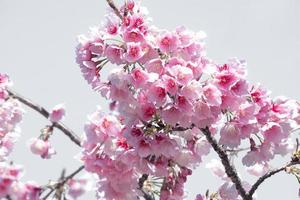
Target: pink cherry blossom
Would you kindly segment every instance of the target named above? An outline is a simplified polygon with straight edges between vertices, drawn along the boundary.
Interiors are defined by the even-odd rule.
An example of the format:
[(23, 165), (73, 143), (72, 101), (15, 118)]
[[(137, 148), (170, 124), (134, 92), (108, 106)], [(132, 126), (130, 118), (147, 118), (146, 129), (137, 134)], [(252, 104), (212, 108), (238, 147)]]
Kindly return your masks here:
[(53, 108), (50, 113), (49, 118), (51, 122), (57, 122), (61, 120), (62, 120), (65, 115), (65, 108), (63, 104), (59, 104), (54, 107)]
[(87, 180), (85, 179), (70, 179), (67, 184), (68, 186), (68, 193), (72, 198), (76, 199), (84, 194), (86, 191)]
[(43, 158), (49, 159), (53, 155), (56, 153), (55, 151), (50, 145), (49, 141), (45, 141), (37, 138), (32, 138), (29, 142), (31, 152), (34, 154), (39, 155)]
[(169, 53), (175, 51), (177, 49), (178, 43), (179, 42), (177, 36), (173, 33), (167, 33), (169, 32), (162, 34), (159, 39), (159, 47), (162, 52), (166, 52)]
[(124, 57), (128, 62), (132, 63), (138, 61), (144, 54), (144, 52), (143, 51), (140, 43), (129, 42), (128, 44), (127, 42), (127, 49), (125, 54)]

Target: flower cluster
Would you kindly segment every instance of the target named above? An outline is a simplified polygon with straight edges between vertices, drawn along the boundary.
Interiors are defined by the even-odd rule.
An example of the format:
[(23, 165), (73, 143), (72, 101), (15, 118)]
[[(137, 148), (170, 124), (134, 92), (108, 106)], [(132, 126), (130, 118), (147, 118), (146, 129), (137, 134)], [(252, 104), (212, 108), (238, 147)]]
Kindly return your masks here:
[(6, 89), (11, 83), (8, 76), (4, 74), (0, 74), (0, 161), (4, 161), (12, 150), (13, 146), (17, 139), (18, 139), (20, 130), (18, 126), (18, 124), (22, 119), (23, 110), (22, 109), (18, 101), (9, 98), (8, 93)]
[(8, 196), (15, 200), (37, 200), (39, 196), (40, 188), (39, 186), (32, 182), (28, 182), (24, 183), (20, 181), (22, 170), (21, 166), (14, 165), (8, 164), (7, 159), (8, 156), (13, 149), (13, 145), (19, 137), (20, 129), (18, 126), (22, 119), (23, 111), (18, 101), (9, 97), (9, 94), (7, 90), (11, 83), (8, 76), (4, 74), (0, 74), (0, 198), (4, 198)]
[[(220, 145), (229, 150), (238, 150), (242, 145), (242, 141), (245, 141), (248, 151), (242, 159), (243, 164), (249, 167), (256, 166), (254, 170), (249, 170), (252, 174), (265, 173), (265, 168), (276, 155), (286, 155), (294, 149), (290, 139), (291, 133), (299, 122), (299, 107), (295, 101), (283, 97), (271, 98), (269, 92), (265, 90), (259, 85), (253, 85), (247, 81), (246, 62), (235, 58), (230, 59), (224, 64), (219, 64), (207, 58), (204, 43), (205, 34), (201, 32), (195, 33), (181, 26), (172, 31), (162, 30), (150, 25), (150, 20), (147, 16), (147, 10), (133, 1), (128, 1), (120, 9), (121, 17), (113, 10), (109, 10), (106, 19), (101, 27), (92, 29), (88, 36), (80, 36), (77, 51), (77, 61), (85, 78), (91, 86), (103, 96), (111, 101), (110, 107), (113, 114), (106, 115), (98, 111), (91, 115), (85, 129), (86, 136), (83, 147), (83, 160), (88, 171), (93, 172), (99, 175), (98, 198), (111, 199), (133, 199), (138, 196), (143, 195), (142, 191), (155, 194), (155, 184), (151, 184), (151, 177), (147, 181), (147, 189), (139, 183), (139, 178), (143, 174), (164, 179), (160, 199), (181, 199), (185, 197), (183, 186), (187, 176), (191, 174), (190, 170), (198, 165), (201, 161), (202, 156), (209, 153), (210, 145), (200, 130), (207, 128), (218, 140)], [(222, 199), (238, 199), (238, 194), (233, 184), (225, 181), (219, 192)], [(107, 78), (100, 74), (102, 69), (109, 68), (108, 64), (117, 65), (110, 72)], [(227, 197), (229, 193), (234, 196)]]
[(17, 200), (38, 200), (41, 189), (37, 184), (33, 182), (29, 182), (23, 183), (19, 180), (22, 174), (22, 168), (19, 166), (9, 165), (5, 163), (0, 163), (0, 186), (1, 188), (0, 193), (0, 197), (3, 198), (10, 196), (10, 198)]
[[(220, 144), (231, 149), (239, 148), (242, 140), (249, 140), (249, 151), (242, 160), (246, 166), (251, 166), (257, 163), (264, 164), (273, 159), (276, 154), (284, 155), (294, 149), (289, 140), (289, 134), (298, 115), (295, 111), (295, 102), (282, 97), (271, 99), (268, 92), (258, 86), (249, 84), (246, 78), (246, 62), (232, 58), (225, 64), (220, 65), (215, 63), (207, 58), (203, 41), (205, 33), (194, 33), (182, 27), (178, 28), (174, 31), (160, 30), (150, 26), (145, 9), (131, 2), (122, 7), (121, 12), (126, 11), (126, 15), (121, 19), (112, 11), (106, 16), (106, 20), (102, 27), (93, 29), (88, 37), (80, 37), (80, 44), (77, 50), (77, 60), (87, 81), (106, 98), (112, 101), (111, 109), (118, 112), (116, 117), (111, 115), (107, 116), (96, 112), (87, 125), (84, 158), (87, 169), (105, 177), (101, 182), (99, 190), (105, 191), (106, 199), (131, 199), (125, 194), (138, 195), (131, 191), (137, 188), (137, 175), (144, 173), (155, 176), (168, 177), (169, 168), (180, 167), (193, 167), (201, 161), (201, 156), (209, 153), (209, 145), (199, 129), (209, 127), (211, 132), (215, 134), (219, 133)], [(119, 67), (111, 71), (106, 81), (100, 78), (100, 72), (109, 63), (115, 64)], [(182, 189), (169, 187), (167, 194), (171, 196)], [(184, 193), (180, 192), (174, 199), (183, 199)], [(114, 176), (122, 177), (124, 184), (118, 179)], [(128, 161), (128, 157), (132, 158), (129, 165)], [(127, 172), (123, 176), (121, 172)]]

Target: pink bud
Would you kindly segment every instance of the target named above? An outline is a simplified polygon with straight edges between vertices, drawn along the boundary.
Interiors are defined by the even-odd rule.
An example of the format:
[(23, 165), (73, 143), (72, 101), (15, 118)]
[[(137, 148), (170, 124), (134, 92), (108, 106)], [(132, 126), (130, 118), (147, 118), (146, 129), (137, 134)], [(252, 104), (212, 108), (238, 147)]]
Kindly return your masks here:
[(56, 154), (55, 150), (53, 149), (48, 141), (46, 141), (36, 138), (32, 138), (29, 142), (31, 152), (34, 154), (39, 155), (44, 159), (48, 159), (51, 158), (52, 155)]
[(64, 117), (65, 113), (65, 109), (63, 104), (59, 104), (55, 106), (52, 110), (50, 114), (49, 118), (51, 122), (57, 122), (59, 121)]
[(33, 154), (39, 155), (43, 155), (47, 153), (49, 147), (48, 142), (46, 142), (40, 139), (34, 138), (33, 137), (30, 141), (30, 149)]

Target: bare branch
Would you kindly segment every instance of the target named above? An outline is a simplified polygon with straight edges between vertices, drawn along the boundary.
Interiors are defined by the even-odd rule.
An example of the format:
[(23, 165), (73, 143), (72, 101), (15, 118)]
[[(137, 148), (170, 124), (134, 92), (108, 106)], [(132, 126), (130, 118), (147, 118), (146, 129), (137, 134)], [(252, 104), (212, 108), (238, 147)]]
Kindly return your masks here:
[(225, 169), (225, 171), (227, 175), (232, 181), (235, 185), (236, 189), (243, 199), (244, 200), (252, 200), (252, 197), (246, 193), (246, 192), (236, 171), (236, 170), (233, 165), (231, 165), (227, 154), (226, 153), (218, 144), (215, 138), (213, 138), (208, 128), (202, 128), (201, 130), (206, 137), (206, 138), (213, 148), (218, 155)]
[[(31, 108), (39, 113), (43, 116), (48, 119), (50, 114), (45, 108), (35, 103), (34, 103), (30, 100), (8, 89), (7, 88), (7, 92), (8, 92), (10, 97), (18, 100), (25, 105)], [(79, 146), (81, 146), (81, 141), (79, 137), (70, 129), (67, 126), (60, 122), (55, 122), (54, 124), (53, 122), (53, 127), (55, 127), (59, 129), (67, 136), (76, 144)]]
[(300, 164), (300, 162), (292, 162), (294, 161), (291, 162), (286, 165), (282, 167), (271, 171), (260, 177), (252, 186), (248, 193), (249, 197), (250, 195), (251, 197), (258, 188), (265, 180), (278, 173), (286, 170), (286, 168), (287, 168), (294, 165)]

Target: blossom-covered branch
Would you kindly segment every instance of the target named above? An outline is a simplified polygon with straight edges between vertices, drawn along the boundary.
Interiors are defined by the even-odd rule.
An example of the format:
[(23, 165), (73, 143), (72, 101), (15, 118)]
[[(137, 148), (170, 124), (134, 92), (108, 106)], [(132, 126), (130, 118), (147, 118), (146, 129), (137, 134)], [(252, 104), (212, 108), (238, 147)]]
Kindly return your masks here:
[[(9, 89), (7, 89), (8, 92), (10, 97), (18, 100), (25, 105), (31, 108), (39, 113), (43, 116), (48, 119), (50, 115), (50, 113), (43, 107), (20, 95), (13, 91)], [(60, 130), (73, 141), (76, 145), (81, 146), (81, 141), (79, 137), (70, 129), (67, 126), (60, 122), (53, 122), (53, 124), (52, 126), (57, 128)]]

